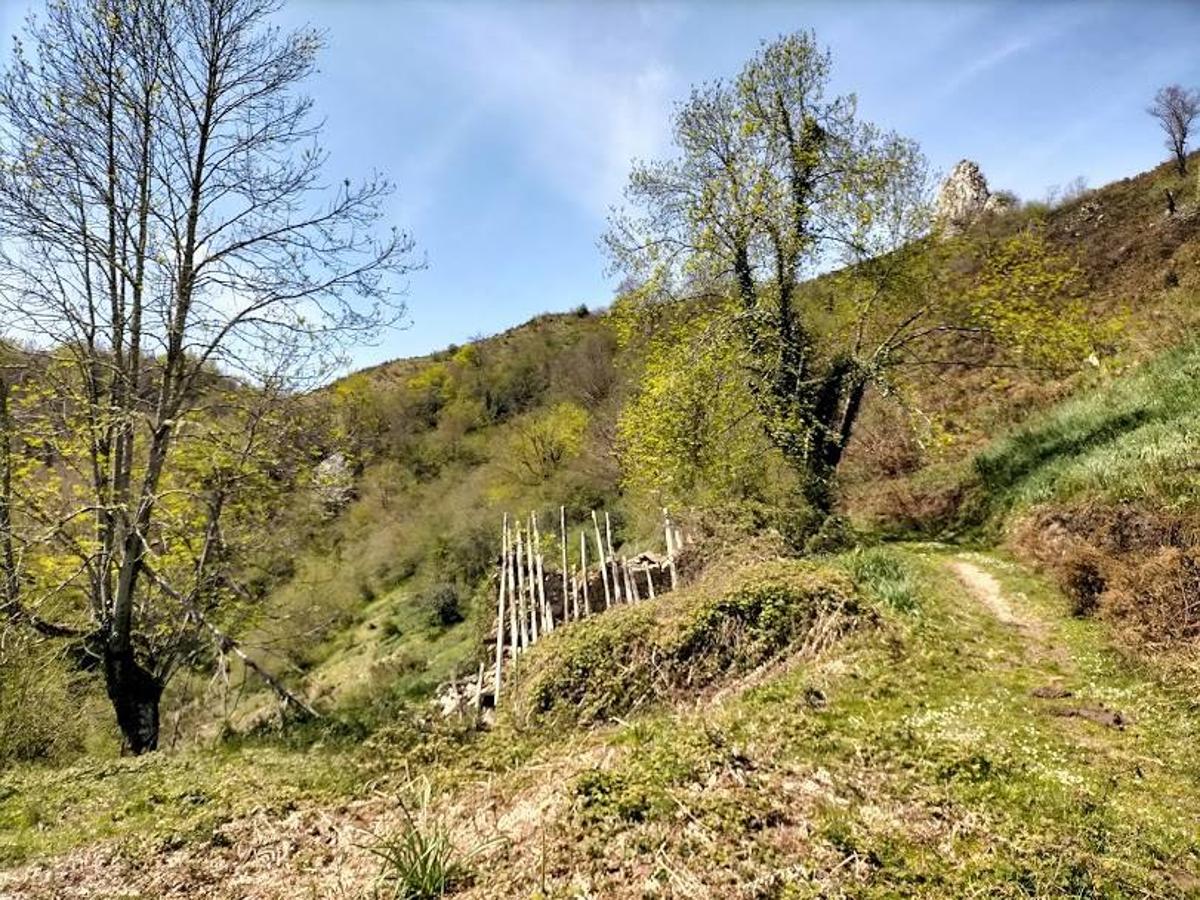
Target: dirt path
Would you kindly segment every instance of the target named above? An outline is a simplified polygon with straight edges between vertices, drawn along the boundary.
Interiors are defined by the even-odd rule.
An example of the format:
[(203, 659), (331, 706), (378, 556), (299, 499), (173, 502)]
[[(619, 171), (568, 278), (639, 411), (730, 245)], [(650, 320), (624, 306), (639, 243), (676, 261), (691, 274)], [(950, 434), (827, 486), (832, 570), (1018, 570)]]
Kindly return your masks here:
[(973, 563), (963, 559), (955, 559), (949, 563), (949, 567), (958, 579), (976, 599), (980, 601), (1002, 624), (1013, 625), (1022, 628), (1030, 628), (1030, 622), (1022, 617), (1018, 617), (995, 576)]

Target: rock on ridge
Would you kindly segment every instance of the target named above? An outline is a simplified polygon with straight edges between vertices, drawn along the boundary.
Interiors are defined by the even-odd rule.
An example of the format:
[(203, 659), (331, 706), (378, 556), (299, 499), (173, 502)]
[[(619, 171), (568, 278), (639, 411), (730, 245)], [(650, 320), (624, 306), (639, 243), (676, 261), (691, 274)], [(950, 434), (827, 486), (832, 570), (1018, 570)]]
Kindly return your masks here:
[(936, 219), (946, 233), (959, 234), (984, 214), (1005, 210), (1010, 202), (1002, 195), (991, 193), (987, 181), (978, 164), (971, 160), (963, 159), (953, 169), (941, 185), (936, 202)]

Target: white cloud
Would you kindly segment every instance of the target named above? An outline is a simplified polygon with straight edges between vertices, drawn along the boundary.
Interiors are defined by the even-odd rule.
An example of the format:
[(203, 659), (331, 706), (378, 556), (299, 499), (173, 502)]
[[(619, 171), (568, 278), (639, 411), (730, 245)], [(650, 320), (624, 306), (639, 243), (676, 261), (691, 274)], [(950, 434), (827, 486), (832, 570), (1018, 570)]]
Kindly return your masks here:
[(583, 19), (534, 18), (528, 6), (516, 16), (472, 6), (466, 10), (446, 8), (441, 23), (449, 39), (448, 56), (461, 62), (460, 74), (481, 105), (508, 120), (510, 128), (500, 139), (514, 142), (520, 154), (563, 195), (593, 215), (601, 216), (619, 199), (632, 159), (660, 156), (669, 148), (669, 116), (675, 81), (673, 70), (649, 51), (644, 36), (632, 35), (625, 45), (604, 44), (581, 32)]

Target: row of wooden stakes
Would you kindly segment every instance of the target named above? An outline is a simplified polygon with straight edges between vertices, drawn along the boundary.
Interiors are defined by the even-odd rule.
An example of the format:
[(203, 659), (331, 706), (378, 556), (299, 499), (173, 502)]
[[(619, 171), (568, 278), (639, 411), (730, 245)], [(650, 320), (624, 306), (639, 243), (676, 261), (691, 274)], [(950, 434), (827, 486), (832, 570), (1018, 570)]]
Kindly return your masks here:
[[(665, 561), (644, 554), (632, 560), (617, 556), (614, 550), (610, 516), (605, 512), (603, 536), (597, 512), (591, 512), (595, 544), (596, 569), (589, 569), (589, 542), (586, 528), (580, 532), (577, 564), (569, 562), (565, 506), (560, 508), (560, 575), (547, 574), (537, 514), (532, 512), (526, 524), (503, 516), (495, 646), (494, 705), (499, 706), (506, 658), (511, 661), (556, 628), (599, 611), (601, 587), (603, 594), (603, 608), (655, 598), (659, 591), (677, 587), (676, 553), (683, 545), (685, 537), (663, 509), (667, 551)], [(654, 571), (669, 573), (669, 583), (656, 588)]]

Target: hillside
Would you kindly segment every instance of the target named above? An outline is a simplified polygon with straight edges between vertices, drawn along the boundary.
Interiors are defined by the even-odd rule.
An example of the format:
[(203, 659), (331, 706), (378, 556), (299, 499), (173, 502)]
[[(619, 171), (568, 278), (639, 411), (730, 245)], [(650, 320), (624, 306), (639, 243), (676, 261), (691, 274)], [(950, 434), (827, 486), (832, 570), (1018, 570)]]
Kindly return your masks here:
[[(1095, 322), (1120, 321), (1103, 358), (1072, 373), (954, 368), (903, 397), (908, 413), (872, 394), (844, 470), (843, 534), (813, 558), (794, 560), (786, 533), (745, 538), (691, 510), (697, 560), (682, 591), (607, 612), (549, 635), (522, 663), (514, 695), (488, 729), (472, 715), (442, 719), (427, 703), (439, 683), (474, 672), (491, 647), (500, 520), (505, 512), (554, 520), (565, 506), (572, 536), (607, 509), (618, 548), (663, 551), (659, 511), (623, 488), (618, 424), (643, 363), (637, 341), (618, 341), (618, 313), (549, 314), (498, 336), (354, 374), (307, 398), (323, 475), (297, 497), (257, 562), (261, 598), (242, 645), (323, 711), (321, 721), (292, 721), (259, 682), (234, 666), (221, 684), (198, 672), (174, 685), (167, 704), (177, 738), (170, 753), (118, 759), (115, 736), (88, 713), (103, 701), (95, 683), (65, 684), (55, 700), (78, 727), (78, 741), (8, 766), (0, 778), (0, 897), (404, 897), (394, 881), (414, 851), (435, 860), (466, 897), (516, 897), (1077, 896), (1188, 896), (1200, 883), (1200, 837), (1195, 829), (1194, 688), (1196, 486), (1197, 350), (1179, 339), (1196, 323), (1200, 205), (1165, 167), (1046, 208), (1031, 204), (978, 226), (1004, 235), (1033, 222), (1083, 269)], [(1165, 185), (1184, 199), (1171, 217), (1159, 197)]]

